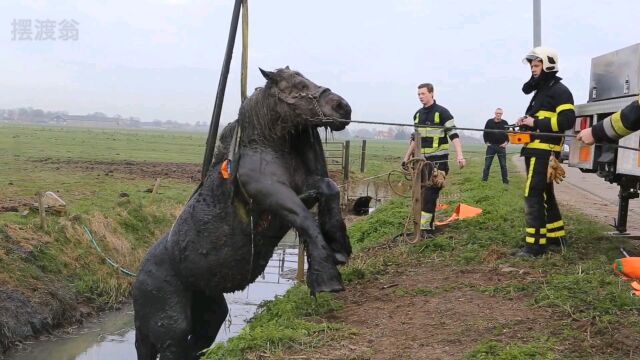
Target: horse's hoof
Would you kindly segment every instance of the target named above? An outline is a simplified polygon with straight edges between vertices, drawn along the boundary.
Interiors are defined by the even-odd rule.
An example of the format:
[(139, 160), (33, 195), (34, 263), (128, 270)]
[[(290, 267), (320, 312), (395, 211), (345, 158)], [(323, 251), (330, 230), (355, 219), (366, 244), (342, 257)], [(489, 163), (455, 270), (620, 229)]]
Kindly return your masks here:
[(335, 283), (328, 283), (316, 286), (315, 285), (314, 292), (328, 292), (333, 293), (340, 292), (345, 290), (344, 286), (340, 283), (339, 282)]
[(346, 290), (342, 284), (341, 278), (339, 273), (336, 269), (334, 274), (330, 275), (326, 273), (316, 272), (308, 272), (308, 284), (310, 289), (312, 293), (321, 292), (338, 292)]
[(339, 252), (335, 252), (334, 255), (336, 263), (337, 264), (339, 265), (343, 265), (347, 263), (348, 257), (344, 254)]

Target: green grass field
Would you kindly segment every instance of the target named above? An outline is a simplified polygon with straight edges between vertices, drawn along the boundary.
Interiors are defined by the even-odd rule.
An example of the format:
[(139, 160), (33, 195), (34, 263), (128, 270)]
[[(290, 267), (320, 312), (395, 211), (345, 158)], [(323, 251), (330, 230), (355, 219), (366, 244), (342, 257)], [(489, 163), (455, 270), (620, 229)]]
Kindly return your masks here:
[[(47, 216), (47, 230), (41, 228), (37, 214), (0, 213), (0, 285), (39, 297), (39, 289), (54, 287), (67, 289), (97, 308), (109, 308), (128, 296), (132, 280), (108, 265), (92, 246), (81, 230), (83, 225), (89, 227), (106, 254), (125, 267), (135, 271), (146, 250), (170, 225), (196, 184), (187, 178), (162, 179), (159, 195), (153, 196), (143, 191), (153, 185), (154, 178), (115, 171), (107, 174), (100, 168), (73, 167), (68, 164), (131, 161), (165, 163), (191, 163), (197, 170), (203, 154), (204, 134), (196, 134), (41, 127), (0, 126), (0, 202), (35, 200), (34, 192), (51, 190), (57, 193), (69, 204), (65, 217)], [(391, 251), (369, 254), (368, 250), (402, 231), (409, 207), (407, 199), (397, 198), (388, 202), (368, 217), (350, 227), (349, 231), (356, 253), (349, 266), (342, 270), (347, 283), (363, 283), (389, 275), (406, 261), (437, 261), (442, 267), (460, 270), (477, 266), (508, 266), (522, 268), (541, 276), (513, 280), (500, 285), (474, 288), (477, 292), (507, 299), (524, 296), (532, 308), (545, 307), (565, 315), (563, 323), (555, 324), (564, 334), (554, 342), (546, 342), (544, 333), (537, 334), (539, 341), (532, 344), (515, 343), (492, 334), (466, 355), (468, 359), (553, 358), (629, 358), (624, 348), (612, 345), (615, 328), (634, 338), (640, 335), (638, 316), (639, 302), (611, 275), (610, 264), (619, 254), (617, 249), (623, 240), (601, 236), (603, 228), (579, 214), (566, 214), (571, 251), (532, 262), (511, 259), (505, 254), (521, 244), (523, 227), (522, 177), (512, 172), (510, 187), (501, 186), (496, 163), (488, 185), (480, 182), (484, 146), (465, 146), (468, 167), (461, 171), (453, 166), (443, 198), (484, 208), (482, 216), (453, 224), (433, 241), (412, 245), (404, 244)], [(223, 346), (218, 346), (205, 357), (211, 359), (243, 358), (250, 354), (271, 354), (275, 358), (293, 348), (316, 347), (352, 333), (352, 328), (323, 319), (325, 315), (339, 310), (344, 305), (331, 294), (310, 302), (304, 287), (296, 287), (289, 294), (265, 306), (260, 315), (238, 336)], [(397, 169), (407, 146), (406, 141), (368, 141), (366, 171), (360, 174), (357, 141), (352, 141), (351, 180), (356, 181)], [(420, 294), (397, 290), (398, 296), (433, 296), (432, 290), (425, 288)], [(589, 323), (588, 333), (576, 327), (576, 321)], [(557, 343), (564, 341), (572, 344), (571, 352)], [(122, 192), (129, 193), (129, 198), (119, 197)], [(450, 209), (440, 214), (443, 218), (449, 215)]]

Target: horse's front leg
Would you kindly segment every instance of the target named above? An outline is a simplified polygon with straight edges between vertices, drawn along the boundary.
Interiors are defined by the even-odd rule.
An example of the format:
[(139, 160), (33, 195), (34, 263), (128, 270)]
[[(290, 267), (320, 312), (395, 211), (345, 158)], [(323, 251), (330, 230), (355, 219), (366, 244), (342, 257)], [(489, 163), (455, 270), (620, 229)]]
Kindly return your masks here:
[(314, 217), (292, 189), (268, 176), (256, 176), (255, 172), (256, 168), (249, 165), (246, 157), (240, 165), (238, 176), (240, 182), (247, 195), (258, 205), (280, 216), (293, 226), (307, 243), (309, 252), (308, 284), (312, 293), (319, 292), (332, 292), (344, 290), (332, 249), (328, 246)]
[(324, 238), (332, 249), (337, 263), (340, 264), (345, 264), (352, 252), (351, 245), (347, 233), (346, 226), (342, 217), (340, 205), (340, 191), (337, 185), (332, 179), (317, 177), (312, 182), (308, 183), (306, 189), (312, 191), (317, 194), (318, 204), (318, 217), (320, 228)]

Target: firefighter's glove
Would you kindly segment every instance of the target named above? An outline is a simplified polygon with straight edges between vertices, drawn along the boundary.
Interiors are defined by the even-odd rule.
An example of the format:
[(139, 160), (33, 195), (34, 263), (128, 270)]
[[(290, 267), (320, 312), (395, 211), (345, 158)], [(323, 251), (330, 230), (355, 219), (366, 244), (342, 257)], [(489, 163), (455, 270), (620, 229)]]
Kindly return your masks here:
[(436, 188), (440, 188), (444, 187), (445, 179), (446, 181), (446, 176), (445, 172), (440, 170), (434, 169), (430, 181), (432, 186)]
[(555, 156), (551, 155), (547, 171), (547, 182), (549, 183), (554, 182), (558, 184), (563, 181), (566, 176), (565, 170), (562, 167), (558, 161)]

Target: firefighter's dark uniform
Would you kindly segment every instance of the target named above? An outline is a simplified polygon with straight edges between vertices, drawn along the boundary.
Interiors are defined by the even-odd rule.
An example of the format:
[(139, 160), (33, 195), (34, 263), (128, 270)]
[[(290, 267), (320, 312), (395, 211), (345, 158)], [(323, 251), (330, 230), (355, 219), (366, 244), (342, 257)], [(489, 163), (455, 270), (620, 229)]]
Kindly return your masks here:
[(592, 129), (592, 133), (593, 137), (596, 142), (612, 142), (630, 134), (635, 131), (640, 130), (640, 96), (638, 98), (621, 110), (605, 120), (594, 125)]
[[(524, 193), (525, 199), (525, 214), (526, 230), (525, 239), (527, 246), (523, 249), (527, 255), (538, 256), (545, 252), (548, 244), (559, 245), (565, 235), (564, 223), (555, 198), (553, 182), (547, 182), (547, 170), (551, 156), (558, 158), (563, 144), (563, 138), (540, 135), (531, 135), (531, 142), (523, 146), (521, 153), (525, 160), (527, 176)], [(542, 72), (540, 81), (535, 81), (533, 87), (528, 91), (523, 87), (525, 94), (535, 89), (535, 93), (526, 111), (526, 115), (535, 118), (533, 131), (549, 133), (562, 133), (566, 130), (573, 128), (575, 121), (574, 101), (571, 92), (561, 81), (556, 72), (546, 73)]]
[[(459, 137), (455, 129), (454, 119), (449, 110), (435, 102), (431, 105), (420, 109), (414, 114), (414, 125), (434, 125), (447, 127), (445, 128), (416, 127), (415, 130), (421, 135), (421, 152), (427, 161), (431, 162), (440, 170), (447, 174), (449, 170), (448, 159), (449, 142)], [(425, 186), (422, 190), (422, 198), (421, 229), (431, 233), (434, 229), (434, 219), (437, 202), (441, 188), (433, 186)]]

